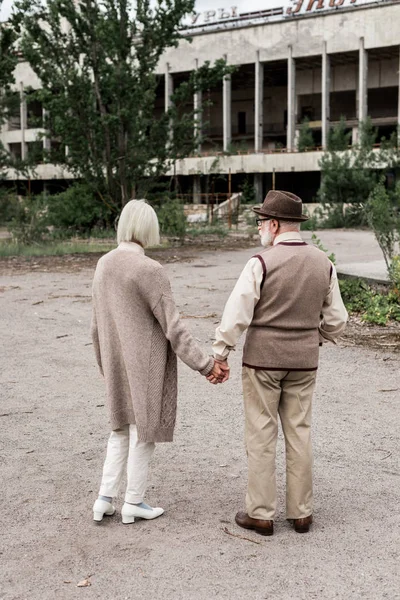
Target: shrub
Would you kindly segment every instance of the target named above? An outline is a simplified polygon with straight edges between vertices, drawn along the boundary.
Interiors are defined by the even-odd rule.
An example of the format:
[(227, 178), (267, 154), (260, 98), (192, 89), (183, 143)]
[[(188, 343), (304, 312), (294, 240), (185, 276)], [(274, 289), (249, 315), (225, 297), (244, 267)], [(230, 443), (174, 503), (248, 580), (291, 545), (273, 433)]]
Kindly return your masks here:
[(246, 178), (240, 187), (241, 195), (241, 203), (244, 204), (254, 204), (256, 203), (256, 199), (254, 185), (250, 182), (248, 178)]
[(161, 204), (157, 211), (161, 232), (163, 234), (183, 238), (186, 232), (186, 218), (182, 203), (176, 198), (174, 199), (168, 199)]
[(358, 227), (367, 225), (367, 219), (365, 213), (365, 209), (363, 205), (358, 203), (354, 203), (347, 207), (343, 204), (325, 204), (323, 210), (323, 215), (319, 223), (319, 227), (323, 229), (347, 228)]
[(47, 219), (49, 224), (55, 228), (55, 232), (58, 237), (65, 237), (77, 234), (90, 234), (94, 228), (103, 228), (113, 222), (114, 215), (111, 208), (104, 203), (101, 199), (89, 186), (84, 183), (75, 183), (65, 191), (55, 195), (47, 197)]
[(11, 221), (17, 215), (18, 207), (18, 198), (16, 194), (11, 192), (10, 190), (0, 189), (0, 224), (5, 225)]
[(15, 213), (8, 226), (9, 231), (12, 233), (14, 239), (18, 244), (29, 245), (42, 242), (48, 232), (46, 212), (45, 196), (41, 195), (39, 196), (29, 196), (19, 199), (15, 206)]
[(369, 285), (364, 281), (360, 279), (344, 279), (339, 282), (343, 300), (348, 311), (360, 315), (362, 320), (372, 324), (385, 325), (391, 320), (400, 321), (400, 309), (399, 298), (393, 290), (381, 291)]

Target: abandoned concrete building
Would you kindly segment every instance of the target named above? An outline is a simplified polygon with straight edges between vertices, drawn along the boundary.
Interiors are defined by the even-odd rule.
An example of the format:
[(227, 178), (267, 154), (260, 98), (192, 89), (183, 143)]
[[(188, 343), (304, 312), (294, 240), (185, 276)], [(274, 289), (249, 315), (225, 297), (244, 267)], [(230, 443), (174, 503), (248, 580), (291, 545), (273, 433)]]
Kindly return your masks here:
[[(184, 197), (200, 203), (208, 175), (218, 175), (213, 185), (222, 193), (230, 191), (237, 191), (245, 179), (254, 185), (258, 202), (272, 186), (298, 193), (307, 202), (312, 202), (320, 185), (319, 161), (326, 146), (329, 129), (343, 117), (356, 143), (360, 122), (369, 116), (378, 130), (378, 140), (391, 135), (400, 125), (400, 0), (280, 0), (275, 1), (276, 7), (243, 14), (236, 7), (195, 13), (185, 26), (193, 42), (182, 41), (179, 46), (165, 53), (158, 66), (160, 81), (157, 111), (163, 111), (168, 106), (173, 87), (200, 64), (223, 57), (237, 69), (215, 89), (209, 91), (205, 110), (197, 126), (202, 128), (204, 140), (196, 154), (176, 162), (174, 174)], [(3, 126), (0, 139), (14, 156), (24, 157), (35, 144), (49, 144), (48, 140), (36, 141), (39, 131), (34, 117), (40, 116), (42, 106), (30, 106), (28, 113), (23, 90), (29, 86), (38, 87), (38, 82), (27, 64), (22, 62), (17, 67), (16, 78), (21, 94), (21, 114)], [(38, 165), (35, 184), (37, 189), (68, 178), (58, 167), (44, 163)], [(299, 128), (305, 117), (309, 120), (315, 143), (309, 151), (299, 152), (297, 146)], [(201, 106), (205, 99), (198, 94), (193, 100), (194, 106)]]

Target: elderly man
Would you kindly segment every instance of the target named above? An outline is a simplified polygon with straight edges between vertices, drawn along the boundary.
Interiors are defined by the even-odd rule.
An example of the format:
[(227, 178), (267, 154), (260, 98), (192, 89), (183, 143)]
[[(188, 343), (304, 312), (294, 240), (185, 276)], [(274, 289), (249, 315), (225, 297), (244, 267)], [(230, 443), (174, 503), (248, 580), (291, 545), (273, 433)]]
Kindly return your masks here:
[(307, 532), (312, 522), (313, 496), (312, 481), (311, 408), (318, 364), (319, 346), (326, 341), (334, 342), (342, 332), (348, 318), (341, 297), (335, 267), (323, 252), (303, 242), (299, 232), (301, 222), (308, 219), (302, 212), (302, 200), (295, 195), (285, 191), (269, 191), (260, 209), (252, 209), (258, 214), (257, 223), (264, 250), (249, 260), (238, 280), (225, 308), (213, 347), (215, 357), (226, 371), (225, 380), (229, 375), (227, 359), (243, 331), (248, 328), (244, 349), (242, 375), (245, 413), (245, 437), (248, 462), (248, 486), (246, 498), (246, 512), (238, 512), (235, 519), (238, 525), (264, 535), (272, 535), (276, 504), (276, 475), (275, 458), (279, 415), (285, 439), (286, 455), (286, 517), (293, 522), (295, 531), (299, 533)]

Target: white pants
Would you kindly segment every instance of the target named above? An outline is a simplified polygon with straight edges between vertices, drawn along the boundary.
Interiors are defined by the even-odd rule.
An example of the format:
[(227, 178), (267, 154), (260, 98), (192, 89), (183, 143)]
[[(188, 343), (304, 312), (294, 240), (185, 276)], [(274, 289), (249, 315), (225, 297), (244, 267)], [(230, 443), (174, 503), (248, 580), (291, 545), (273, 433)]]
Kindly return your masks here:
[(126, 466), (127, 466), (127, 487), (125, 497), (125, 502), (132, 503), (139, 503), (143, 502), (147, 486), (147, 480), (149, 463), (155, 448), (155, 444), (147, 442), (139, 442), (137, 436), (137, 430), (136, 425), (130, 425), (126, 424), (123, 428), (112, 431), (108, 441), (107, 453), (103, 469), (103, 475), (99, 494), (103, 496), (112, 497), (117, 497), (122, 477)]

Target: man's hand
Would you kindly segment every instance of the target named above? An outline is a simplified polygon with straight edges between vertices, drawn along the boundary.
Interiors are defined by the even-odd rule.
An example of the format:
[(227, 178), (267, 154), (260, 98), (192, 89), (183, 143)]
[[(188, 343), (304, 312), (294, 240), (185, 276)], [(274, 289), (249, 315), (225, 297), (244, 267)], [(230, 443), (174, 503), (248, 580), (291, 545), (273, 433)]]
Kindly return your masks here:
[(215, 384), (219, 383), (223, 376), (222, 371), (219, 365), (214, 358), (214, 365), (212, 370), (206, 377), (209, 382), (213, 384)]
[(215, 359), (214, 359), (217, 364), (222, 372), (222, 378), (219, 383), (223, 383), (225, 382), (229, 379), (230, 371), (227, 360), (222, 361)]
[(218, 361), (214, 358), (214, 366), (212, 370), (208, 376), (207, 375), (207, 379), (211, 384), (223, 383), (229, 379), (229, 367), (226, 361)]

